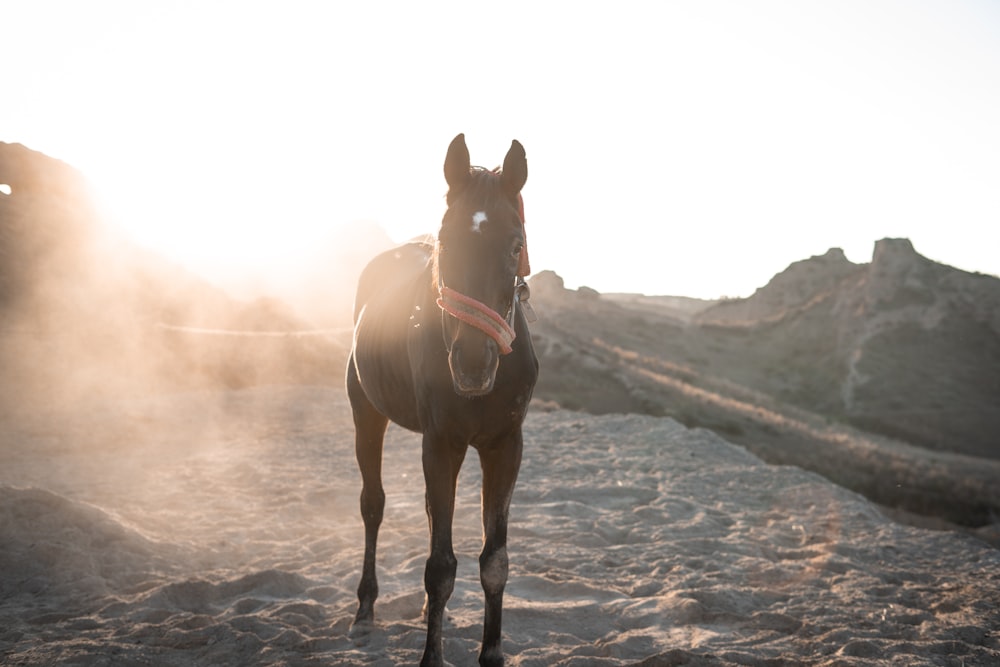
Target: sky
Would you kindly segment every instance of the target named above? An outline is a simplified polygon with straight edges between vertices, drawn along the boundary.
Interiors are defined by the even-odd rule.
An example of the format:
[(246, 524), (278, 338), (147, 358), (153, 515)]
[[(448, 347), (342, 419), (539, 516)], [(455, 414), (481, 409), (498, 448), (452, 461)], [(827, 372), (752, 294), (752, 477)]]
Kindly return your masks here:
[(378, 222), (395, 241), (437, 231), (444, 209), (443, 159), (450, 139), (464, 131), (474, 164), (497, 166), (515, 137), (527, 150), (530, 177), (523, 193), (532, 267), (557, 271), (570, 287), (702, 297), (747, 296), (791, 263), (839, 246), (855, 262), (868, 262), (876, 239), (908, 236), (922, 255), (966, 270), (1000, 274), (1000, 3), (983, 0), (692, 1), (686, 2), (297, 2), (0, 0), (0, 141), (20, 143), (68, 162), (88, 175), (113, 221), (134, 240), (223, 284), (233, 276), (293, 268), (318, 248), (330, 247), (361, 222)]

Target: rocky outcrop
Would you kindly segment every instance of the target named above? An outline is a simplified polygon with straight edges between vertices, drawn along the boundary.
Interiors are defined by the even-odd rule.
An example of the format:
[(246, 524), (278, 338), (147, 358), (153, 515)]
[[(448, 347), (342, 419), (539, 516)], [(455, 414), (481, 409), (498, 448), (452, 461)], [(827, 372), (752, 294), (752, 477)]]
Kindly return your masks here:
[(851, 421), (928, 446), (981, 455), (1000, 455), (996, 438), (1000, 428), (1000, 336), (1000, 278), (965, 272), (936, 263), (918, 254), (906, 239), (888, 239), (877, 242), (872, 262), (857, 290), (844, 290), (831, 324), (839, 328), (844, 345), (840, 353), (847, 369), (841, 387), (844, 413)]
[(857, 275), (864, 267), (850, 262), (840, 248), (831, 248), (826, 253), (793, 263), (788, 268), (774, 276), (767, 285), (757, 290), (750, 298), (725, 300), (699, 314), (694, 321), (699, 324), (727, 326), (732, 325), (745, 326), (778, 321), (802, 308), (808, 307), (823, 299), (828, 298), (844, 279)]
[(0, 142), (0, 183), (4, 186), (0, 193), (0, 309), (13, 307), (15, 303), (43, 297), (42, 292), (51, 281), (86, 271), (88, 262), (92, 261), (92, 246), (100, 233), (100, 224), (89, 194), (89, 186), (81, 173), (66, 164), (20, 145)]
[(980, 455), (1000, 456), (996, 435), (1000, 430), (1000, 278), (958, 270), (932, 261), (918, 254), (908, 239), (883, 239), (876, 243), (870, 264), (851, 264), (838, 249), (792, 265), (749, 298), (711, 307), (696, 318), (699, 326), (741, 332), (748, 364), (762, 366), (751, 380), (753, 385), (804, 407), (925, 446)]
[[(550, 392), (552, 401), (589, 409), (633, 409), (674, 416), (688, 423), (713, 426), (707, 412), (697, 409), (698, 420), (687, 420), (675, 411), (679, 398), (672, 395), (673, 405), (658, 405), (656, 397), (634, 391), (636, 384), (616, 370), (603, 385), (620, 397), (610, 402), (574, 389), (600, 382), (581, 360), (594, 357), (593, 340), (601, 340), (617, 349), (673, 364), (679, 378), (712, 376), (826, 417), (929, 448), (1000, 459), (1000, 279), (939, 264), (919, 254), (908, 239), (882, 239), (875, 244), (871, 263), (852, 264), (839, 249), (792, 264), (749, 298), (723, 301), (697, 312), (687, 322), (653, 299), (615, 295), (584, 304), (575, 291), (565, 290), (559, 276), (539, 274), (535, 290), (541, 319), (536, 329), (547, 350), (556, 350), (552, 363), (562, 376), (578, 376), (574, 382), (541, 378), (538, 395)], [(568, 354), (565, 341), (579, 333), (579, 346), (574, 355)], [(559, 324), (547, 321), (545, 311), (557, 308)]]

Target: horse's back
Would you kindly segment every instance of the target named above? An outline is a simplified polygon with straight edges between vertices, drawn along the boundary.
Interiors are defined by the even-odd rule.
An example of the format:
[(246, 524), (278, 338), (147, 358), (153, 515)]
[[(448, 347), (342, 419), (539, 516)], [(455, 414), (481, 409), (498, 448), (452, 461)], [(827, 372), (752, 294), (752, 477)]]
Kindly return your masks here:
[(355, 333), (349, 372), (355, 372), (358, 381), (368, 399), (380, 413), (408, 429), (420, 430), (407, 344), (407, 333), (418, 298), (418, 292), (428, 281), (429, 264), (433, 248), (428, 243), (412, 242), (382, 253), (369, 262), (359, 279), (354, 309)]
[[(431, 245), (421, 240), (402, 245), (379, 254), (366, 265), (359, 278), (354, 307), (354, 322), (358, 322), (360, 312), (373, 300), (387, 300), (391, 301), (409, 297), (411, 293), (407, 288), (412, 287), (422, 273), (428, 269), (433, 249)], [(400, 309), (407, 312), (413, 304), (412, 299), (407, 303), (401, 305)]]

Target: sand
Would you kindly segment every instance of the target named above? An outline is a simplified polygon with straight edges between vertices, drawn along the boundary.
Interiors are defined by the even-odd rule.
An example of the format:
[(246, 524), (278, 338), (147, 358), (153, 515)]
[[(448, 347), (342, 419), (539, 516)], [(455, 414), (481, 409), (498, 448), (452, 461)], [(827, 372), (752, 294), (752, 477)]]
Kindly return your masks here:
[[(391, 665), (416, 663), (422, 650), (422, 569), (427, 550), (418, 436), (393, 427), (388, 434), (384, 477), (388, 497), (379, 555), (380, 594), (374, 631), (353, 636), (350, 629), (361, 562), (360, 482), (353, 458), (353, 433), (345, 394), (338, 389), (299, 387), (179, 394), (26, 413), (0, 427), (0, 663), (7, 665)], [(597, 417), (565, 411), (533, 412), (526, 423), (526, 454), (512, 508), (511, 569), (505, 612), (505, 649), (509, 665), (1000, 665), (1000, 552), (970, 536), (894, 524), (862, 497), (797, 468), (771, 466), (708, 431), (687, 429), (671, 419), (631, 415)], [(481, 630), (482, 603), (476, 566), (480, 543), (477, 458), (471, 452), (461, 478), (454, 536), (460, 569), (446, 628), (446, 659), (455, 666), (474, 664)]]

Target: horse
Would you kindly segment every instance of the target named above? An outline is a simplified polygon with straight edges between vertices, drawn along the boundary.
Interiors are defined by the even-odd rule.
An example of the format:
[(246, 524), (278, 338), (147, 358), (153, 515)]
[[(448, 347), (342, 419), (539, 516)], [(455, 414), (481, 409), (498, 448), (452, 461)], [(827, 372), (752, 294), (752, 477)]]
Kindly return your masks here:
[(365, 532), (365, 547), (354, 628), (372, 624), (377, 593), (376, 544), (386, 499), (381, 478), (383, 440), (389, 421), (422, 435), (422, 459), (431, 547), (424, 571), (426, 640), (421, 666), (443, 665), (442, 623), (445, 606), (453, 591), (457, 564), (451, 540), (457, 477), (470, 445), (478, 452), (482, 473), (483, 546), (478, 560), (485, 604), (480, 666), (503, 665), (501, 633), (503, 596), (508, 576), (507, 532), (510, 502), (522, 459), (522, 427), (539, 370), (527, 323), (530, 314), (524, 277), (530, 272), (525, 241), (521, 191), (528, 177), (524, 147), (514, 139), (499, 171), (472, 167), (463, 133), (450, 142), (444, 164), (447, 207), (435, 242), (412, 242), (376, 256), (360, 274), (354, 308), (354, 340), (345, 378), (355, 426), (356, 456), (362, 479), (360, 506)]

